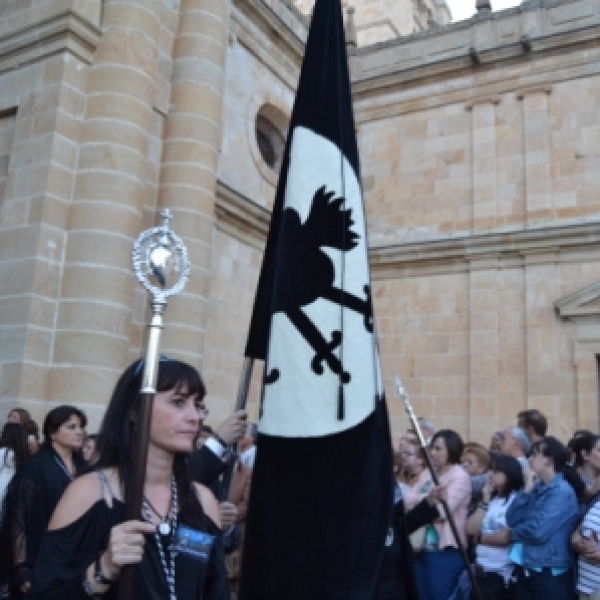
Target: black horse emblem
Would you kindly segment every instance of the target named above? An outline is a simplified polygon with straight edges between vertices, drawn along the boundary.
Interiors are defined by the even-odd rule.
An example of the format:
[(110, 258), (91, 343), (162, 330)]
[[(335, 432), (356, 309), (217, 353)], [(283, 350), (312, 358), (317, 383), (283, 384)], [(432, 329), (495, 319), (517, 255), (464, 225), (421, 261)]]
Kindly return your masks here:
[[(333, 286), (336, 271), (333, 262), (321, 248), (328, 247), (348, 252), (357, 246), (359, 235), (350, 230), (354, 222), (351, 218), (352, 209), (343, 209), (344, 199), (335, 197), (335, 192), (326, 192), (324, 185), (315, 193), (307, 221), (302, 225), (298, 212), (288, 206), (282, 214), (280, 249), (281, 265), (285, 266), (276, 274), (273, 313), (284, 312), (315, 353), (311, 363), (312, 371), (320, 376), (324, 371), (324, 362), (334, 374), (339, 375), (342, 383), (348, 383), (351, 378), (334, 352), (342, 343), (343, 333), (338, 330), (332, 331), (330, 340), (326, 340), (302, 309), (319, 298), (326, 299), (363, 315), (365, 329), (371, 333), (374, 327), (369, 285), (364, 286), (365, 300)], [(274, 383), (279, 377), (279, 370), (273, 369), (265, 378), (265, 384)]]

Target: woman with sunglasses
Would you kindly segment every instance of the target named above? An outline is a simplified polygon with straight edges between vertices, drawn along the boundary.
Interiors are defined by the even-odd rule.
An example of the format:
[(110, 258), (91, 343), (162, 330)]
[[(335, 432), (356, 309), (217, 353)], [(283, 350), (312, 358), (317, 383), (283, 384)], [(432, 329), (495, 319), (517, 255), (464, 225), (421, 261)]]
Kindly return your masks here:
[(525, 488), (519, 492), (506, 513), (507, 528), (483, 537), (488, 543), (511, 544), (510, 558), (517, 565), (515, 569), (515, 600), (573, 600), (575, 586), (573, 569), (574, 556), (570, 546), (570, 536), (579, 518), (578, 497), (584, 493), (585, 485), (575, 470), (567, 464), (567, 450), (561, 442), (551, 435), (532, 444), (529, 462), (531, 469), (525, 473)]
[[(98, 457), (93, 471), (81, 477), (70, 486), (58, 505), (42, 543), (34, 569), (32, 600), (104, 598), (117, 599), (121, 569), (127, 565), (137, 565), (134, 585), (135, 597), (147, 600), (225, 600), (229, 598), (223, 553), (218, 504), (208, 488), (190, 481), (186, 461), (194, 447), (205, 409), (203, 402), (205, 388), (198, 372), (186, 363), (162, 358), (159, 364), (157, 388), (152, 410), (147, 463), (141, 466), (134, 463), (132, 449), (140, 400), (142, 369), (139, 362), (132, 364), (119, 379), (102, 423), (97, 442)], [(140, 520), (126, 521), (123, 499), (125, 482), (131, 481), (133, 471), (141, 468), (146, 470)]]

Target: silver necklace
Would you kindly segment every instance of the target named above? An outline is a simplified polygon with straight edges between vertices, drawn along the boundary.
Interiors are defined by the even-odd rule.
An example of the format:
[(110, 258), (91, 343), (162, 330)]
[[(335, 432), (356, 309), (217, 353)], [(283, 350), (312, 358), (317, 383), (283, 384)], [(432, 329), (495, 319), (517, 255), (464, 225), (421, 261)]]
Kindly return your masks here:
[(172, 500), (168, 511), (164, 517), (159, 513), (146, 496), (143, 496), (143, 502), (145, 502), (148, 508), (159, 518), (160, 522), (158, 526), (158, 530), (160, 534), (164, 536), (168, 536), (171, 532), (171, 525), (169, 521), (169, 514), (171, 510), (172, 504)]
[[(169, 591), (169, 600), (177, 600), (175, 589), (175, 558), (177, 553), (173, 548), (173, 536), (177, 529), (178, 502), (176, 481), (174, 475), (172, 475), (171, 482), (172, 491), (171, 500), (171, 514), (170, 523), (166, 523), (167, 515), (159, 526), (154, 532), (154, 540), (157, 547), (162, 568), (165, 575)], [(145, 495), (142, 500), (142, 507), (147, 521), (152, 523), (152, 508)], [(171, 536), (171, 543), (169, 547), (169, 565), (166, 559), (161, 538), (161, 534), (164, 537)], [(163, 523), (169, 526), (160, 531), (160, 528)], [(159, 514), (154, 511), (157, 515), (161, 518)]]
[(54, 457), (55, 461), (71, 482), (74, 478), (74, 475), (68, 470), (65, 464), (59, 456), (55, 455)]

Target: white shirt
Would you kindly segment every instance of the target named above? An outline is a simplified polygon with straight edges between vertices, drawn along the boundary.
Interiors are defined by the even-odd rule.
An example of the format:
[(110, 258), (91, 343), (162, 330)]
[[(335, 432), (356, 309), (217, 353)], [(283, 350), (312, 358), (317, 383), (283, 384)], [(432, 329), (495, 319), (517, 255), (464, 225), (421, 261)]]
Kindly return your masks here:
[[(495, 572), (502, 576), (507, 580), (512, 574), (513, 566), (509, 558), (510, 544), (504, 547), (494, 547), (481, 544), (478, 544), (476, 548), (476, 563), (482, 567), (487, 572)], [(495, 532), (506, 527), (506, 513), (510, 505), (516, 496), (514, 492), (507, 498), (494, 497), (489, 504), (488, 509), (481, 525), (481, 533), (485, 534)]]
[[(591, 562), (582, 556), (579, 556), (578, 563), (578, 570), (577, 591), (587, 594), (591, 594), (600, 589), (600, 565)], [(588, 528), (596, 533), (596, 537), (600, 540), (600, 501), (597, 501), (588, 511), (583, 520), (582, 525), (582, 529)]]
[(256, 454), (256, 447), (257, 446), (253, 445), (241, 453), (239, 458), (241, 463), (246, 466), (252, 469), (254, 467), (254, 463)]

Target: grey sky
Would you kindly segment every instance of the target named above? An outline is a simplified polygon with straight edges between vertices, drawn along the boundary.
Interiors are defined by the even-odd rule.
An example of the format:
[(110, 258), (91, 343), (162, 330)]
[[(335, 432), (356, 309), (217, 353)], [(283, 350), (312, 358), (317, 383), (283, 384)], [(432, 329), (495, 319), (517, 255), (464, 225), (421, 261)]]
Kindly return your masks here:
[[(476, 0), (446, 0), (450, 8), (455, 21), (469, 18), (474, 14), (475, 10)], [(491, 0), (492, 8), (494, 11), (521, 5), (521, 0)]]

